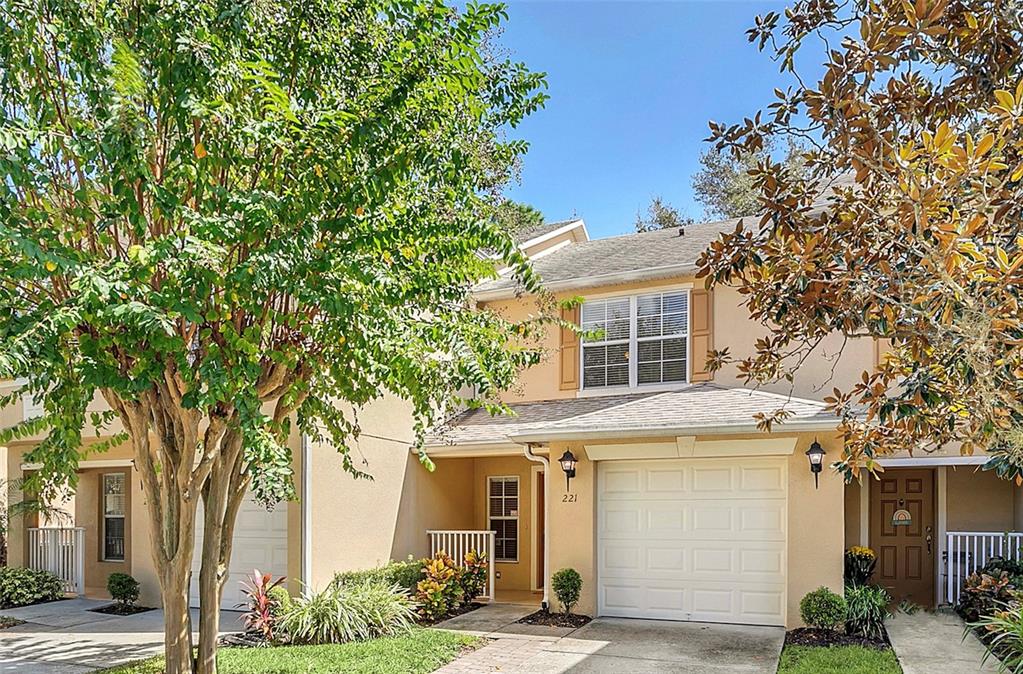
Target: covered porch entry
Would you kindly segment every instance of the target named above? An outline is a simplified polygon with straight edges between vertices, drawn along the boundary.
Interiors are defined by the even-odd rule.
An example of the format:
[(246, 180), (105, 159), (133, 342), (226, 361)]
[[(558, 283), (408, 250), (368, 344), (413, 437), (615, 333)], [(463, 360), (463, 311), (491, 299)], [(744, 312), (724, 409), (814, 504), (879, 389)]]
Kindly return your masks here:
[(428, 528), (424, 531), (430, 556), (442, 550), (453, 558), (456, 564), (462, 565), (466, 554), (472, 551), (485, 554), (490, 562), (486, 595), (492, 602), (541, 605), (546, 574), (545, 559), (544, 503), (547, 477), (543, 464), (526, 459), (520, 447), (497, 454), (493, 452), (454, 456), (430, 453), (436, 468), (430, 476), (433, 508), (421, 515)]
[(869, 546), (878, 556), (873, 581), (886, 587), (896, 603), (906, 601), (928, 608), (954, 604), (958, 599), (964, 580), (994, 556), (1020, 559), (1023, 534), (1023, 489), (981, 469), (987, 458), (982, 456), (926, 456), (882, 459), (884, 471), (875, 478), (847, 485), (845, 497), (846, 546)]

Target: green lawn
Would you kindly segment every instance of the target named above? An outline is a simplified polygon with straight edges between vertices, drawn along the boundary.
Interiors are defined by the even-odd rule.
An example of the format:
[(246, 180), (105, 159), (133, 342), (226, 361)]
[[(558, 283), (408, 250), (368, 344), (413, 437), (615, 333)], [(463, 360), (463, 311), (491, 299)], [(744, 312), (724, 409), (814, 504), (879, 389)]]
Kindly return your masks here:
[[(408, 635), (356, 643), (318, 646), (295, 646), (264, 648), (221, 648), (218, 653), (218, 671), (222, 674), (289, 674), (293, 673), (312, 674), (320, 673), (397, 674), (428, 673), (453, 660), (462, 650), (474, 646), (480, 639), (471, 636), (436, 630), (417, 629)], [(164, 671), (162, 656), (103, 671), (109, 674), (160, 674)]]
[(901, 674), (902, 670), (893, 651), (889, 650), (884, 651), (856, 646), (819, 647), (790, 645), (785, 647), (782, 653), (777, 674)]

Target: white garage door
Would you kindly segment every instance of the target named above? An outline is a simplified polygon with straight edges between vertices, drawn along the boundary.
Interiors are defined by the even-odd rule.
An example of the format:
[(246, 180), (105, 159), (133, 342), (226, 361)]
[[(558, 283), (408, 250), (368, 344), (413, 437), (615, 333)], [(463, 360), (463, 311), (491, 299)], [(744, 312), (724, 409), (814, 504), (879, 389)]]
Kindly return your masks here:
[(772, 459), (699, 459), (631, 462), (613, 461), (598, 463), (598, 607), (599, 615), (610, 616), (770, 625), (784, 625), (785, 611), (786, 529), (786, 460)]
[[(265, 507), (247, 497), (239, 511), (235, 530), (229, 577), (224, 588), (221, 608), (231, 610), (238, 610), (237, 605), (245, 601), (239, 584), (248, 577), (254, 569), (273, 574), (275, 578), (287, 574), (287, 503), (280, 503), (269, 513)], [(192, 579), (190, 594), (192, 606), (197, 607), (199, 603), (198, 577), (201, 560), (202, 508), (200, 504), (198, 515)]]

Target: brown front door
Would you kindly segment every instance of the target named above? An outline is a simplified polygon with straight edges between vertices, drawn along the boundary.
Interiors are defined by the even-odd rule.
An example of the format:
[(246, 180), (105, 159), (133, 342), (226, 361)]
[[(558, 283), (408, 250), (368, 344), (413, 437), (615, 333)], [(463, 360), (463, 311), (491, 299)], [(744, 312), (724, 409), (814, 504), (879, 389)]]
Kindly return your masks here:
[(536, 566), (537, 572), (535, 588), (540, 589), (544, 588), (544, 583), (546, 571), (545, 566), (545, 522), (544, 518), (545, 508), (545, 472), (538, 472), (536, 485), (537, 489), (537, 497), (536, 518), (537, 522), (536, 533)]
[(877, 554), (877, 565), (873, 581), (887, 588), (896, 602), (907, 600), (925, 607), (934, 607), (935, 538), (934, 473), (929, 469), (906, 470), (892, 469), (880, 474), (880, 480), (870, 482), (870, 534), (871, 546)]

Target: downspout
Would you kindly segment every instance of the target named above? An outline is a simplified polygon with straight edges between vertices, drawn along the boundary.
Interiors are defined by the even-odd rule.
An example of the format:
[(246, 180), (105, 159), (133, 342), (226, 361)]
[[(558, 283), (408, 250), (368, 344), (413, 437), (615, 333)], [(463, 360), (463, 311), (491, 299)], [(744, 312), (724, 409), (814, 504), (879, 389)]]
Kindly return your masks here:
[(534, 454), (533, 449), (533, 443), (527, 443), (523, 445), (524, 456), (531, 461), (541, 463), (544, 468), (544, 510), (543, 514), (544, 528), (544, 543), (543, 596), (541, 608), (546, 611), (550, 609), (549, 599), (550, 570), (549, 561), (549, 553), (550, 549), (549, 538), (550, 533), (549, 520), (549, 501), (550, 463), (548, 458)]
[(301, 485), (301, 581), (304, 587), (311, 587), (312, 573), (311, 500), (311, 449), (308, 436), (303, 432), (301, 436), (302, 473)]

